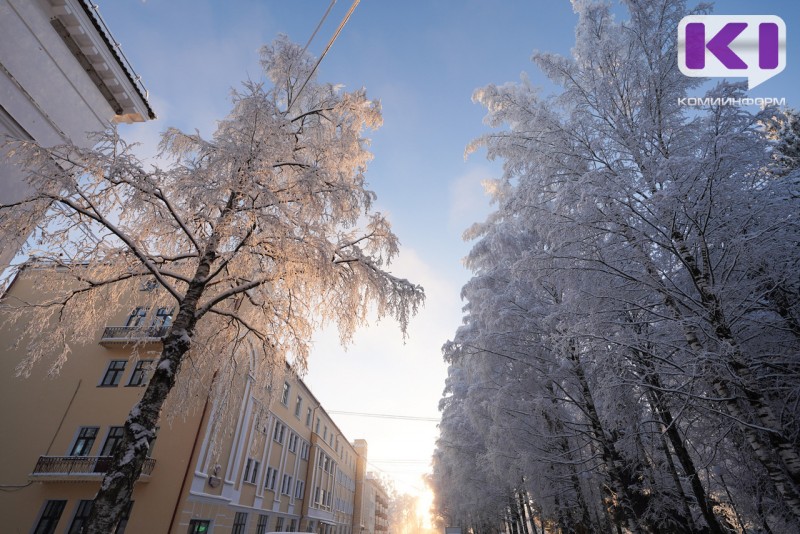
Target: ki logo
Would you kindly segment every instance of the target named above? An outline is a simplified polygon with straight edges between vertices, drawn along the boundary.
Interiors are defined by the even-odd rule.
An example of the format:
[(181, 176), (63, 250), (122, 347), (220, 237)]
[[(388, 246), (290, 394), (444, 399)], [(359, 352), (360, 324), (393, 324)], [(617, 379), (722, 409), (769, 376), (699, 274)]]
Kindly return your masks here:
[(782, 19), (773, 15), (694, 15), (685, 17), (680, 21), (678, 29), (678, 61), (680, 70), (684, 75), (692, 77), (747, 77), (750, 90), (784, 70), (786, 63), (786, 25)]

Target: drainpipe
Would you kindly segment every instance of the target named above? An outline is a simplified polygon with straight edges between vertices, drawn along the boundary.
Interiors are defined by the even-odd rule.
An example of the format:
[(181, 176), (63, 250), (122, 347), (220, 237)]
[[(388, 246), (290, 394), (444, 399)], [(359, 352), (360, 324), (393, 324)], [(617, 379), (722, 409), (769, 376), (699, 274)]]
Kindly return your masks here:
[(193, 463), (195, 453), (203, 424), (207, 414), (210, 403), (211, 392), (213, 391), (213, 385), (219, 371), (216, 371), (212, 377), (211, 384), (209, 388), (209, 393), (206, 400), (197, 429), (195, 437), (180, 489), (175, 504), (167, 533), (171, 533), (176, 519), (183, 492), (184, 492)]
[(54, 433), (52, 438), (45, 453), (45, 456), (49, 456), (52, 447), (59, 433), (68, 414), (82, 383), (82, 379), (79, 379), (74, 392), (62, 416), (57, 428)]

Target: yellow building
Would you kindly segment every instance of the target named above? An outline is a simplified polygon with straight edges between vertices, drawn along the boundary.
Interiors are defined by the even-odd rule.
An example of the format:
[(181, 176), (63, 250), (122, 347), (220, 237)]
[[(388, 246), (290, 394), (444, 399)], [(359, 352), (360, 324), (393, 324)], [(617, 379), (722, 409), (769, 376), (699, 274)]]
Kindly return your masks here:
[[(232, 401), (222, 403), (210, 398), (210, 379), (199, 378), (193, 385), (194, 405), (163, 421), (141, 478), (135, 485), (129, 516), (119, 532), (138, 533), (228, 533), (247, 534), (277, 531), (300, 531), (327, 534), (361, 534), (353, 514), (362, 507), (356, 500), (356, 485), (364, 485), (365, 444), (361, 452), (349, 442), (309, 389), (288, 367), (277, 372), (271, 384), (259, 384), (246, 369), (227, 385)], [(0, 423), (6, 437), (0, 441), (0, 511), (4, 532), (75, 532), (88, 510), (128, 412), (140, 398), (152, 363), (160, 353), (160, 337), (171, 322), (170, 306), (142, 306), (137, 301), (148, 288), (142, 287), (142, 295), (131, 295), (130, 309), (96, 325), (96, 342), (71, 346), (71, 355), (56, 377), (48, 376), (48, 365), (34, 365), (29, 378), (15, 377), (15, 368), (25, 356), (26, 339), (16, 344), (25, 323), (4, 324), (0, 331), (0, 381), (2, 385)], [(52, 275), (53, 266), (33, 265), (23, 269), (8, 289), (4, 303), (41, 298), (44, 273)], [(270, 402), (264, 405), (258, 388), (268, 388)]]

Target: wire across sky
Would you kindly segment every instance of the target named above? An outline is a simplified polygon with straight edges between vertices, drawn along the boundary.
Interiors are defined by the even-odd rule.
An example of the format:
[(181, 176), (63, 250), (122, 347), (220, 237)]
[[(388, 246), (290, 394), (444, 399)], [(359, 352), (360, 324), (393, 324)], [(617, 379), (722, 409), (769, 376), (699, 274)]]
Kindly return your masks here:
[(428, 422), (439, 422), (441, 418), (414, 416), (391, 414), (383, 414), (359, 412), (355, 412), (332, 410), (327, 410), (328, 414), (345, 415), (363, 417), (369, 417), (385, 419), (402, 420)]

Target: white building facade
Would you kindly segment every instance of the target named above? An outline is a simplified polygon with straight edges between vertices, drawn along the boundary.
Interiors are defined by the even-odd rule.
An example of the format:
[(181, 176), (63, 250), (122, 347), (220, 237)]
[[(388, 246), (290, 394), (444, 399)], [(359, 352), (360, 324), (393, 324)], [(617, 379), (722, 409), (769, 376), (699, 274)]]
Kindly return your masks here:
[[(147, 92), (122, 53), (93, 5), (83, 0), (0, 0), (0, 146), (9, 139), (34, 140), (47, 147), (69, 141), (81, 147), (91, 146), (90, 133), (104, 130), (111, 122), (140, 122), (156, 118), (147, 101)], [(0, 204), (8, 204), (20, 200), (26, 194), (24, 173), (6, 159), (7, 150), (0, 148)], [(0, 234), (0, 269), (7, 266), (22, 244)]]

